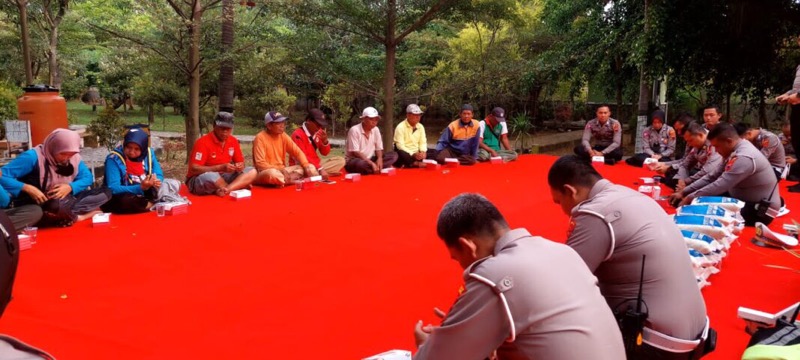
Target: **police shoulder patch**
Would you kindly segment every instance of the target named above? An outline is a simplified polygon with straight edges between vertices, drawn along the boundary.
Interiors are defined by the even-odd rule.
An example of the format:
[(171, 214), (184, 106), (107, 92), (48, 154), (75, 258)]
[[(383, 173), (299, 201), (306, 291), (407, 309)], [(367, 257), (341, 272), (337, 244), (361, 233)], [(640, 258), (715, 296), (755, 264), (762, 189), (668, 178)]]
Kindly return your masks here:
[(620, 126), (618, 122), (614, 122), (612, 125), (612, 128), (615, 132), (620, 130)]
[(668, 132), (670, 139), (674, 139), (676, 138), (676, 134), (674, 129), (670, 128)]
[(574, 220), (575, 219), (571, 217), (569, 223), (567, 230), (567, 237), (570, 237), (574, 230), (576, 226), (576, 224)]
[(768, 138), (765, 137), (761, 142), (761, 146), (764, 147), (769, 147), (770, 143)]
[(725, 168), (725, 171), (727, 171), (731, 170), (738, 157), (735, 155), (734, 156), (730, 156), (732, 157), (727, 161)]

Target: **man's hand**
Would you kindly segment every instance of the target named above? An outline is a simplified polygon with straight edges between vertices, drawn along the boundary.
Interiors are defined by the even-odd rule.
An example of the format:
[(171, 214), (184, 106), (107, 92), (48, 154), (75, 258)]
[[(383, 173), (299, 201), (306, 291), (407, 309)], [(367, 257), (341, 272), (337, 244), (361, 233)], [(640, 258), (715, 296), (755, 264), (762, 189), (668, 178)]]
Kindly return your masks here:
[(423, 326), (423, 322), (420, 320), (415, 326), (414, 333), (416, 346), (418, 347), (422, 346), (429, 337), (431, 333), (436, 327), (430, 324)]
[(657, 160), (660, 160), (662, 156), (661, 154), (654, 154), (650, 157)]
[(790, 95), (787, 100), (790, 105), (796, 105), (800, 104), (800, 98), (797, 93)]
[(497, 157), (498, 155), (498, 154), (495, 150), (491, 149), (490, 152), (491, 157)]
[(221, 164), (217, 166), (217, 172), (226, 173), (231, 173), (235, 172), (237, 167), (235, 165), (228, 163), (224, 164)]
[(779, 104), (783, 104), (787, 103), (788, 99), (789, 99), (789, 95), (784, 94), (777, 97), (776, 97), (775, 101)]
[(375, 162), (369, 161), (369, 163), (373, 171), (373, 173), (379, 173), (381, 168)]
[(793, 157), (786, 157), (786, 163), (789, 164), (795, 164), (797, 161), (797, 159)]
[(669, 167), (665, 163), (659, 162), (655, 164), (652, 166), (653, 171), (664, 174), (668, 169)]
[(323, 181), (328, 181), (329, 179), (329, 174), (324, 169), (320, 169), (319, 171), (319, 175), (322, 176)]
[(155, 174), (151, 175), (153, 179), (153, 187), (157, 189), (159, 189), (162, 183)]
[(686, 186), (686, 185), (685, 181), (681, 179), (682, 180), (678, 180), (675, 190), (677, 192), (681, 192)]
[(320, 128), (315, 134), (315, 137), (317, 137), (318, 141), (324, 144), (328, 143), (328, 138), (325, 129)]
[(376, 162), (376, 164), (377, 168), (376, 173), (380, 173), (380, 170), (383, 169), (383, 162), (382, 158), (378, 158)]
[(677, 191), (670, 195), (668, 199), (668, 203), (676, 207), (678, 207), (674, 204), (677, 204), (681, 202), (684, 198), (683, 194), (678, 191)]
[(304, 168), (305, 176), (308, 177), (317, 176), (318, 174), (317, 170), (314, 166), (314, 165), (309, 164)]
[(237, 172), (241, 172), (243, 171), (245, 167), (245, 163), (243, 162), (239, 162), (234, 164), (236, 173)]
[(51, 199), (61, 199), (63, 198), (72, 192), (72, 187), (68, 184), (60, 184), (55, 186), (48, 191), (48, 197)]
[(420, 161), (425, 159), (426, 157), (426, 152), (422, 152), (422, 151), (413, 155), (413, 158), (416, 160)]
[(603, 156), (604, 158), (604, 154), (601, 151), (593, 150), (591, 152), (592, 157), (593, 156)]
[(679, 206), (689, 205), (693, 199), (693, 196), (689, 195), (690, 196), (683, 197), (682, 201), (680, 202)]
[(41, 204), (48, 200), (47, 196), (41, 191), (37, 188), (29, 184), (25, 184), (22, 189), (22, 191), (28, 194), (37, 204)]

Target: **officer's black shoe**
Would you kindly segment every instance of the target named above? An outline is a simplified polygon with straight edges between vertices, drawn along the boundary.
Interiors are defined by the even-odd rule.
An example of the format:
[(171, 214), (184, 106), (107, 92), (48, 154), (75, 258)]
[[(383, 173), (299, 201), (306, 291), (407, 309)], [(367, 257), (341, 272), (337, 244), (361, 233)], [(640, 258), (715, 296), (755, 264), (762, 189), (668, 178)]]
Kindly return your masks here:
[(613, 158), (608, 157), (604, 159), (605, 163), (605, 164), (610, 165), (615, 165), (617, 161), (617, 160)]
[(789, 192), (800, 192), (800, 183), (790, 186), (787, 188)]
[(800, 175), (796, 174), (789, 174), (786, 179), (788, 181), (800, 181)]

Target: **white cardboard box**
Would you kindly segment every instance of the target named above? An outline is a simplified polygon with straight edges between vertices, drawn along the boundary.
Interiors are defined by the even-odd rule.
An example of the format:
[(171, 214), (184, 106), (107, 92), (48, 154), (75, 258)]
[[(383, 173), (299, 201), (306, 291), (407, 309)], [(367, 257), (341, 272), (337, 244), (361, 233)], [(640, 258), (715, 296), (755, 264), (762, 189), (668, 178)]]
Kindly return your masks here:
[(246, 189), (242, 189), (238, 190), (232, 191), (230, 193), (231, 198), (238, 200), (249, 198), (250, 198), (252, 194), (250, 190)]
[(411, 360), (411, 352), (404, 350), (391, 350), (386, 352), (371, 356), (363, 359), (364, 360)]
[(97, 214), (92, 217), (92, 221), (93, 227), (101, 226), (105, 226), (110, 224), (110, 219), (111, 213), (99, 213), (101, 214)]

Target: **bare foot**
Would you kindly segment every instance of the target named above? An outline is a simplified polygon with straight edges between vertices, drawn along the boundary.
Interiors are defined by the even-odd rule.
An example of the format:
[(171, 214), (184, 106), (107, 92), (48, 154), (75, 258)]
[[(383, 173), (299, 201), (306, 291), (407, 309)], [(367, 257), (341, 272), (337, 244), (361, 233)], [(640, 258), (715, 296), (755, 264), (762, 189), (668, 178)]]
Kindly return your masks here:
[(78, 222), (92, 218), (94, 215), (102, 213), (103, 212), (98, 209), (96, 209), (85, 214), (79, 215), (77, 216), (76, 221), (77, 222)]

